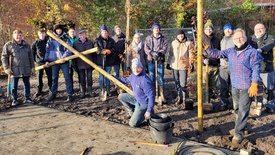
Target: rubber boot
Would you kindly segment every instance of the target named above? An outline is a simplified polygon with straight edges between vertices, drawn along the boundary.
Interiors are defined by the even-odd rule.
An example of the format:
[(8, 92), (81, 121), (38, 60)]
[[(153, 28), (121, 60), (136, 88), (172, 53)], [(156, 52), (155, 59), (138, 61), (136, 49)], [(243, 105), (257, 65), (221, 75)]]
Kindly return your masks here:
[(95, 96), (93, 92), (92, 91), (92, 86), (88, 86), (88, 91), (90, 96), (93, 97)]
[(161, 98), (162, 102), (165, 103), (167, 102), (164, 96), (164, 87), (163, 86), (159, 86), (159, 91)]
[(110, 85), (106, 85), (107, 93), (108, 96), (111, 96), (110, 87)]
[(80, 85), (81, 94), (80, 97), (81, 99), (85, 97), (86, 86), (82, 86)]

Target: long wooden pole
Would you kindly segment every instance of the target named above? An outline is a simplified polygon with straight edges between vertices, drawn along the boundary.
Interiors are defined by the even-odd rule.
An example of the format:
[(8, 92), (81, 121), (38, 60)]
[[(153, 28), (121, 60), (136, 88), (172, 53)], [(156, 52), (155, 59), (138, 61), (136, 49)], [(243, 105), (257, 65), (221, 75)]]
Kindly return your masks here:
[(127, 52), (129, 45), (128, 46), (129, 40), (129, 34), (130, 18), (130, 6), (131, 8), (130, 4), (130, 0), (126, 0), (125, 9), (127, 16), (127, 21), (126, 30), (126, 34), (125, 49), (125, 53), (124, 51), (125, 55), (125, 60), (126, 60), (123, 67), (124, 67), (124, 70), (126, 70), (126, 63), (128, 63), (127, 56), (128, 53)]
[(109, 79), (115, 83), (120, 87), (130, 94), (133, 95), (132, 91), (127, 87), (115, 78), (109, 74), (104, 70), (99, 67), (94, 63), (83, 55), (67, 44), (62, 40), (57, 37), (52, 33), (49, 31), (47, 31), (47, 35), (48, 35), (57, 41), (72, 52), (77, 56), (97, 70), (99, 72)]
[[(49, 66), (51, 66), (61, 63), (59, 62), (63, 62), (78, 58), (78, 56), (76, 55), (71, 55), (73, 56), (66, 57), (62, 59), (57, 60), (53, 62), (49, 63)], [(85, 55), (93, 53), (99, 50), (99, 48), (97, 47), (95, 48), (93, 48), (82, 52), (83, 55)], [(44, 65), (42, 65), (37, 67), (36, 66), (35, 70), (40, 70), (46, 68), (46, 66)]]
[(198, 69), (197, 76), (197, 81), (198, 99), (198, 131), (203, 132), (203, 108), (202, 101), (203, 103), (202, 96), (202, 59), (202, 38), (203, 16), (203, 0), (197, 0), (197, 29), (197, 45), (198, 43), (197, 50), (197, 71)]

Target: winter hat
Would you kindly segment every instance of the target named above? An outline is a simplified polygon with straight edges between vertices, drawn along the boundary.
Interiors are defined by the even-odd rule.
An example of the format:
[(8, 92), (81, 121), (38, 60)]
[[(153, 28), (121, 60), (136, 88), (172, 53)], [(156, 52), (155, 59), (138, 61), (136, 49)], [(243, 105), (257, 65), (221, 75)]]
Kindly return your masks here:
[(209, 19), (208, 19), (204, 27), (204, 29), (208, 28), (212, 28), (210, 29), (214, 30), (214, 27), (211, 20)]
[(233, 32), (234, 30), (234, 29), (232, 25), (231, 24), (227, 24), (223, 27), (223, 31), (228, 28), (232, 30)]
[(54, 32), (58, 29), (62, 29), (63, 32), (63, 28), (62, 25), (58, 24), (57, 24), (55, 25), (54, 26)]
[(117, 30), (115, 29), (120, 28), (120, 29), (122, 28), (118, 25), (115, 25), (114, 30)]
[(160, 30), (160, 25), (158, 23), (154, 23), (152, 26), (152, 29), (154, 29), (154, 27), (158, 27)]
[(178, 36), (180, 34), (184, 34), (185, 37), (185, 34), (183, 29), (178, 29), (176, 32), (176, 36)]
[(16, 29), (16, 30), (13, 31), (13, 34), (23, 34), (21, 30)]
[(107, 27), (103, 24), (100, 29), (100, 33), (101, 32), (104, 30), (106, 30), (108, 33), (108, 31)]
[(143, 69), (143, 67), (140, 61), (136, 58), (135, 58), (133, 59), (132, 60), (132, 68), (138, 67), (142, 67)]
[(80, 30), (79, 29), (78, 34), (85, 33), (87, 32), (84, 30)]

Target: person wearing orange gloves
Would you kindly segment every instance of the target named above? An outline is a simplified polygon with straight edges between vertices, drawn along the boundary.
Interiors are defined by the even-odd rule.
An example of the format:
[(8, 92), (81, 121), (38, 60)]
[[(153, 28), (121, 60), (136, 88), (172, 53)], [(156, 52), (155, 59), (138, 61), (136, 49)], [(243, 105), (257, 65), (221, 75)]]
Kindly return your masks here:
[(247, 43), (247, 38), (245, 34), (244, 30), (239, 28), (234, 31), (233, 37), (234, 47), (221, 51), (217, 51), (206, 46), (204, 48), (209, 55), (218, 58), (228, 58), (231, 75), (232, 93), (235, 123), (234, 132), (234, 136), (232, 140), (232, 144), (238, 144), (242, 142), (245, 129), (246, 129), (248, 117), (252, 100), (252, 96), (253, 97), (257, 95), (258, 88), (258, 84), (260, 80), (261, 62), (263, 59), (260, 52), (255, 49)]

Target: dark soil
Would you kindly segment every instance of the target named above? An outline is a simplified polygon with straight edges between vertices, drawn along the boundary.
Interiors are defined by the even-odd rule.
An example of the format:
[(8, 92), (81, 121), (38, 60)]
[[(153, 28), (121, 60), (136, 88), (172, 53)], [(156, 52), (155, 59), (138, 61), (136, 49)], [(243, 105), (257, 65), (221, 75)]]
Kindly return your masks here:
[[(245, 140), (239, 145), (235, 146), (231, 144), (232, 137), (229, 133), (229, 130), (233, 129), (234, 125), (232, 110), (219, 111), (219, 98), (213, 99), (211, 101), (214, 105), (214, 111), (210, 113), (204, 114), (203, 123), (204, 130), (202, 133), (198, 132), (198, 122), (197, 103), (195, 101), (193, 110), (185, 110), (184, 105), (176, 105), (171, 102), (176, 96), (176, 92), (174, 88), (174, 83), (172, 79), (172, 75), (170, 71), (167, 71), (165, 77), (165, 96), (168, 102), (162, 106), (154, 106), (154, 113), (165, 113), (173, 119), (175, 127), (173, 131), (174, 136), (191, 140), (203, 143), (206, 143), (231, 150), (238, 151), (243, 148), (250, 150), (255, 154), (264, 154), (275, 155), (275, 119), (274, 114), (268, 114), (267, 112), (263, 111), (261, 116), (257, 117), (251, 117), (248, 121), (248, 129), (249, 133), (245, 136)], [(107, 98), (107, 101), (103, 102), (98, 98), (99, 92), (100, 91), (97, 78), (95, 76), (93, 87), (97, 97), (89, 97), (88, 95), (83, 99), (79, 99), (80, 93), (77, 78), (74, 78), (74, 101), (70, 103), (66, 102), (67, 96), (63, 77), (59, 79), (59, 92), (56, 100), (49, 102), (46, 101), (50, 94), (46, 87), (44, 87), (42, 96), (38, 97), (35, 97), (36, 87), (36, 77), (31, 77), (31, 97), (35, 102), (36, 104), (68, 112), (76, 113), (76, 114), (98, 118), (122, 124), (128, 124), (129, 120), (125, 119), (126, 112), (125, 109), (117, 99), (117, 93), (113, 84), (111, 88), (112, 96)], [(1, 83), (0, 94), (0, 110), (3, 111), (10, 108), (10, 101), (6, 96), (6, 92), (7, 76), (1, 74), (0, 79)], [(189, 83), (190, 97), (196, 100), (196, 89), (195, 80), (193, 80), (193, 84)], [(24, 101), (23, 88), (23, 84), (22, 80), (19, 80), (19, 88), (18, 93), (20, 97), (19, 100), (22, 105)], [(140, 127), (149, 130), (146, 122)], [(47, 79), (44, 77), (44, 85), (46, 86)]]

